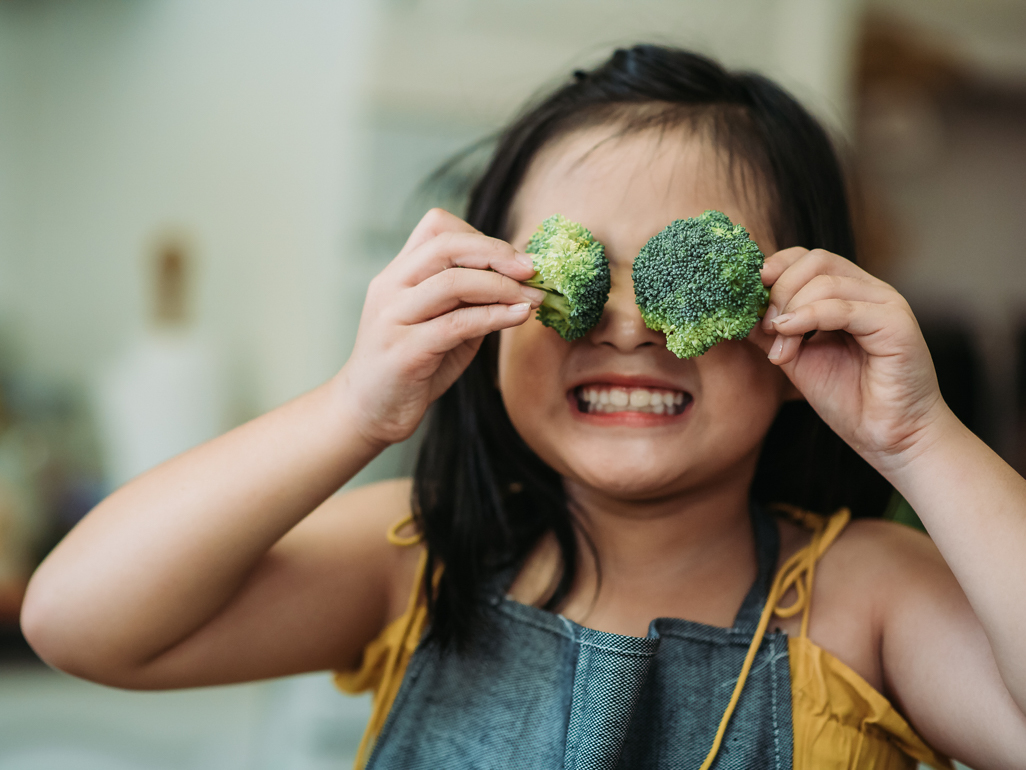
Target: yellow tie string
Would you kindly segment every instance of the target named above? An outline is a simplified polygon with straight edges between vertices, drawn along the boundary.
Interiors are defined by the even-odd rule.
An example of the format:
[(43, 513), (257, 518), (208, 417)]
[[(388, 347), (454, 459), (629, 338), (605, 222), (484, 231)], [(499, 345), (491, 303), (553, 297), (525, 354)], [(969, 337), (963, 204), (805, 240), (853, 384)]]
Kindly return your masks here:
[[(771, 619), (775, 615), (784, 618), (792, 617), (799, 612), (804, 612), (801, 627), (801, 637), (807, 635), (813, 581), (816, 562), (842, 530), (850, 518), (850, 511), (843, 509), (826, 521), (822, 518), (788, 506), (778, 506), (782, 511), (814, 531), (809, 544), (788, 558), (778, 572), (771, 587), (762, 613), (730, 700), (718, 727), (711, 749), (699, 770), (709, 770), (718, 753), (730, 719), (735, 709), (759, 648)], [(780, 605), (781, 600), (792, 587), (798, 596), (792, 604), (785, 606)]]
[(408, 547), (416, 545), (422, 541), (423, 537), (419, 531), (415, 531), (413, 535), (404, 536), (400, 534), (401, 530), (409, 525), (414, 523), (413, 515), (409, 515), (396, 522), (388, 528), (386, 535), (388, 542), (399, 547)]

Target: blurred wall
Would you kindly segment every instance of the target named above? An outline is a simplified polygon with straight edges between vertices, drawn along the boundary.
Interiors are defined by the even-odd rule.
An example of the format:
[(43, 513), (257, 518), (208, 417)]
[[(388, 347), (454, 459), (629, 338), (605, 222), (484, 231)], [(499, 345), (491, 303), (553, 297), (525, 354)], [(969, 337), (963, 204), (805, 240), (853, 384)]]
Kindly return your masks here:
[(494, 125), (505, 119), (542, 86), (559, 80), (575, 67), (601, 61), (614, 46), (645, 42), (681, 45), (714, 56), (729, 66), (758, 69), (778, 79), (830, 119), (845, 115), (851, 50), (855, 37), (859, 0), (734, 0), (730, 2), (704, 2), (700, 0), (557, 0), (523, 0), (513, 3), (496, 0), (411, 0), (385, 3), (387, 31), (376, 50), (373, 87), (376, 101), (395, 110), (445, 115), (450, 119), (477, 119)]
[(970, 65), (973, 69), (991, 79), (1016, 88), (1021, 87), (1026, 67), (1026, 4), (1019, 0), (902, 0), (867, 0), (864, 4), (868, 11), (885, 14), (892, 19), (908, 24), (944, 47), (957, 59)]
[[(976, 355), (953, 366), (952, 376), (971, 369), (974, 429), (1020, 471), (1026, 471), (1026, 208), (1026, 4), (1018, 0), (978, 0), (972, 3), (946, 0), (925, 4), (904, 0), (870, 0), (863, 38), (857, 104), (856, 147), (862, 179), (870, 196), (883, 253), (875, 271), (907, 296), (931, 342), (931, 333), (962, 337)], [(934, 349), (940, 371), (944, 355)]]
[(218, 0), (43, 2), (0, 4), (0, 178), (0, 291), (5, 319), (13, 325), (31, 369), (55, 377), (81, 379), (117, 353), (145, 323), (150, 311), (148, 260), (162, 235), (173, 232), (190, 244), (198, 266), (195, 317), (200, 328), (216, 339), (235, 372), (236, 393), (255, 409), (269, 408), (331, 374), (345, 358), (340, 346), (342, 259), (352, 235), (355, 117), (360, 107), (376, 13), (368, 0), (301, 0), (285, 3)]

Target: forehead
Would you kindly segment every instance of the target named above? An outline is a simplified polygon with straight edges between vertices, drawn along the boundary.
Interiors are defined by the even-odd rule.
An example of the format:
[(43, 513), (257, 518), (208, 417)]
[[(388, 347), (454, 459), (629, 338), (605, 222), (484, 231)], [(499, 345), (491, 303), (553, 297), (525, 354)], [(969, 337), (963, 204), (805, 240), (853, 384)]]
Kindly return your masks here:
[(766, 255), (774, 250), (769, 226), (757, 186), (743, 184), (740, 178), (731, 179), (729, 165), (722, 152), (706, 139), (681, 130), (673, 132), (652, 129), (621, 135), (615, 127), (603, 126), (571, 133), (543, 149), (531, 164), (511, 207), (511, 243), (522, 249), (536, 226), (555, 212), (587, 226), (606, 247), (610, 261), (631, 261), (646, 241), (674, 220), (698, 215), (709, 209), (719, 210), (747, 228)]

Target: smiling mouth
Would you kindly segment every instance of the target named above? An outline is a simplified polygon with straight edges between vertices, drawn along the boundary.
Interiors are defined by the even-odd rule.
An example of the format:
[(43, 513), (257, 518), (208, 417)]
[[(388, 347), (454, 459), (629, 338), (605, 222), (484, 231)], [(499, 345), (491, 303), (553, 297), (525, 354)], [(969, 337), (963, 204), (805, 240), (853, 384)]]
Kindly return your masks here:
[(588, 414), (611, 414), (627, 412), (634, 412), (668, 416), (680, 415), (692, 400), (692, 396), (688, 392), (674, 390), (600, 385), (596, 384), (579, 386), (573, 391), (579, 411)]

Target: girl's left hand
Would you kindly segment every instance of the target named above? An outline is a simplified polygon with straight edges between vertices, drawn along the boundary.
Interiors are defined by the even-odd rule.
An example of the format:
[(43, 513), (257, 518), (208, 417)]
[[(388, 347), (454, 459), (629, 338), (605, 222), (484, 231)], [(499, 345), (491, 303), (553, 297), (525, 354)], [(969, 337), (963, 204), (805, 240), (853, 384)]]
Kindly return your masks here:
[(829, 252), (794, 247), (769, 256), (762, 271), (763, 283), (770, 288), (770, 304), (759, 330), (750, 336), (785, 373), (824, 421), (860, 454), (881, 471), (901, 463), (948, 410), (940, 394), (931, 356), (910, 306), (897, 291), (848, 260)]

